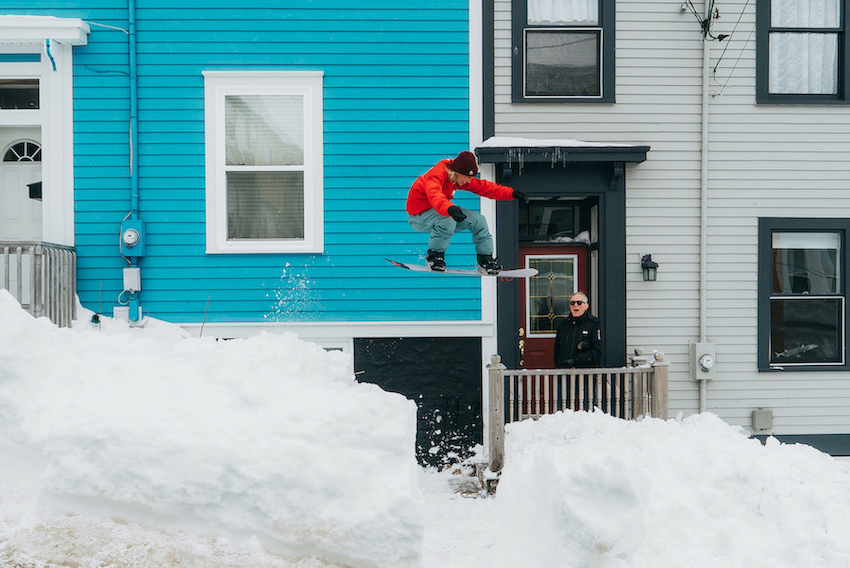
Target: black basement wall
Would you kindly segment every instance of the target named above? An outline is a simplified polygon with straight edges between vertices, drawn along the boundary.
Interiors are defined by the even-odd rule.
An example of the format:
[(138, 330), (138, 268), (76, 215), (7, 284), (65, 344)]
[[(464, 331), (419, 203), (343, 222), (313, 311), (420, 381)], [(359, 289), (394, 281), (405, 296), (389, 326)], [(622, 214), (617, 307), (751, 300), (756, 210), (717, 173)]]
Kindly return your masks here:
[(469, 456), (474, 445), (483, 442), (483, 427), (481, 411), (481, 394), (482, 352), (480, 338), (370, 338), (354, 340), (354, 363), (358, 381), (376, 384), (387, 391), (399, 393), (416, 402), (418, 409), (416, 455), (420, 464), (441, 467), (460, 461)]

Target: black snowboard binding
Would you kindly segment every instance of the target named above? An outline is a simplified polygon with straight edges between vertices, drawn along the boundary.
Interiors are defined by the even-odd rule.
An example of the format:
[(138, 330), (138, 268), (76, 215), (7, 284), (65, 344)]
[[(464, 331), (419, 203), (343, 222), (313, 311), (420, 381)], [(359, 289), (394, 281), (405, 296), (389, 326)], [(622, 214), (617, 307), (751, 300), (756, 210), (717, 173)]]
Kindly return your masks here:
[(477, 254), (477, 267), (478, 271), (484, 273), (492, 275), (499, 274), (503, 268), (502, 265), (498, 264), (497, 259), (492, 257), (491, 255), (487, 255)]
[(428, 249), (426, 259), (426, 264), (431, 270), (436, 271), (444, 272), (446, 269), (446, 265), (444, 257), (444, 252), (440, 252), (429, 250)]

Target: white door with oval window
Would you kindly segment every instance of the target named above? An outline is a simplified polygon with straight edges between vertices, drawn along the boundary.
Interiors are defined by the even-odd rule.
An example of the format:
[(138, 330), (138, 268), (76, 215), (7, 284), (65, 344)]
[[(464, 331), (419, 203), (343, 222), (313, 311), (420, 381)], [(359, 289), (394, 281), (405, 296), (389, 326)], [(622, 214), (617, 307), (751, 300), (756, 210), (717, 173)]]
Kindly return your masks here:
[[(0, 208), (0, 241), (40, 241), (42, 237), (42, 204), (40, 196), (32, 193), (30, 186), (42, 181), (40, 128), (1, 128), (0, 133)], [(40, 188), (33, 188), (40, 192)]]
[(43, 233), (40, 185), (31, 189), (30, 184), (39, 184), (42, 180), (40, 128), (0, 128), (0, 287), (4, 287), (8, 279), (10, 293), (19, 299), (22, 306), (29, 308), (32, 296), (31, 284), (32, 270), (31, 263), (24, 261), (19, 268), (15, 248), (10, 248), (9, 265), (3, 260), (5, 247), (23, 242), (41, 242)]

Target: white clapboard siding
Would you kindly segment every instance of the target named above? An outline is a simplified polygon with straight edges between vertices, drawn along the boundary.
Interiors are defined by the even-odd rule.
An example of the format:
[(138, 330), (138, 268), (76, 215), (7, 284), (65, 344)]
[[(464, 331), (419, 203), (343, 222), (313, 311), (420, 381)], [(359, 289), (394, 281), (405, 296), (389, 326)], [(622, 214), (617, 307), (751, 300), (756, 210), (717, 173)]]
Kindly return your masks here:
[[(802, 217), (827, 218), (850, 217), (850, 114), (841, 106), (755, 105), (755, 2), (739, 1), (724, 2), (714, 33), (733, 34), (726, 42), (712, 42), (710, 66), (718, 69), (711, 82), (707, 230), (707, 338), (717, 344), (717, 378), (708, 385), (707, 409), (729, 422), (750, 427), (753, 408), (773, 408), (775, 434), (850, 433), (850, 377), (845, 373), (758, 373), (757, 368), (757, 230), (759, 217)], [(588, 141), (650, 145), (647, 162), (627, 167), (627, 346), (664, 351), (670, 364), (670, 412), (690, 414), (698, 409), (698, 384), (689, 379), (688, 342), (699, 338), (700, 171), (702, 67), (703, 44), (698, 21), (677, 2), (619, 0), (616, 4), (616, 103), (608, 105), (578, 104), (511, 104), (510, 1), (495, 1), (495, 135), (500, 136), (578, 139)], [(638, 268), (638, 254), (650, 252), (660, 265), (657, 283), (643, 283)]]

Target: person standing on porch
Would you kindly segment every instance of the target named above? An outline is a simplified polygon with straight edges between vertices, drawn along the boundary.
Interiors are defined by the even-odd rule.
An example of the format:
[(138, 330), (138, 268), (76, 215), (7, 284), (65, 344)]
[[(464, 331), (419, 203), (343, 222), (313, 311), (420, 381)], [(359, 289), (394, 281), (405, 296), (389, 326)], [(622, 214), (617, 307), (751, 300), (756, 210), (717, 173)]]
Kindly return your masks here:
[(523, 191), (476, 178), (478, 167), (474, 154), (469, 151), (462, 151), (454, 160), (446, 159), (439, 162), (416, 180), (409, 191), (406, 206), (410, 226), (416, 231), (430, 234), (426, 263), (432, 271), (446, 271), (445, 254), (453, 234), (466, 230), (471, 231), (477, 254), (477, 269), (488, 274), (498, 274), (502, 268), (494, 257), (494, 245), (486, 220), (481, 213), (454, 205), (451, 200), (459, 188), (491, 199), (508, 201), (516, 199), (529, 200)]
[(599, 319), (588, 312), (589, 305), (587, 296), (580, 292), (572, 296), (569, 303), (570, 313), (568, 317), (561, 320), (557, 327), (554, 351), (554, 368), (573, 368), (577, 367), (586, 368), (599, 367), (601, 364), (603, 343)]

